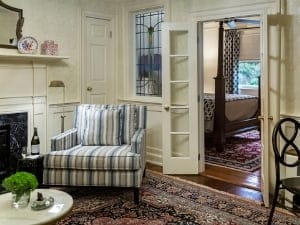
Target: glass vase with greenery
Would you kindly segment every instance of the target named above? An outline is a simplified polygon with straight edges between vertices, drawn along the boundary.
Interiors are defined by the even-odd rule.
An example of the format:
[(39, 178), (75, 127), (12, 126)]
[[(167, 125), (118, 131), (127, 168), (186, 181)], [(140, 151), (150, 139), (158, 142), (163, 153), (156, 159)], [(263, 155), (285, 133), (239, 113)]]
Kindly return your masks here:
[[(12, 192), (13, 196), (13, 206), (17, 208), (20, 207), (25, 207), (29, 203), (30, 197), (30, 192), (37, 188), (38, 187), (38, 183), (37, 179), (35, 175), (28, 172), (26, 172), (20, 171), (22, 172), (17, 172), (8, 177), (3, 180), (2, 185), (6, 190)], [(25, 198), (24, 200), (22, 199), (25, 194)], [(22, 200), (22, 202), (19, 201)]]

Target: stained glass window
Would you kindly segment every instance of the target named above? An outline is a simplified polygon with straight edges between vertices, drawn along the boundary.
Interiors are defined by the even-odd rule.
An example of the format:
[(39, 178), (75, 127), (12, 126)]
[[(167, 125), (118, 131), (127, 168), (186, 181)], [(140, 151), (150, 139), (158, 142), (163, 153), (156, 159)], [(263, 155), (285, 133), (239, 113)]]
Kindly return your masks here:
[(156, 9), (156, 10), (140, 12), (135, 15), (135, 39), (136, 43), (135, 47), (136, 53), (136, 95), (141, 96), (149, 96), (162, 97), (162, 85), (161, 62), (161, 24), (164, 18), (164, 14), (165, 14), (163, 9)]

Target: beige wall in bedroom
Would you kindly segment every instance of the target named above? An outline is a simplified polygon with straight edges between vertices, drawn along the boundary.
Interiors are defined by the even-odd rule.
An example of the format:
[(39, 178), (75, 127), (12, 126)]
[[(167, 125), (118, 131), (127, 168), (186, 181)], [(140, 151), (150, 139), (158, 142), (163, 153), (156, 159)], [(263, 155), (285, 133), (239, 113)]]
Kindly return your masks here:
[(204, 64), (203, 62), (204, 70), (204, 93), (214, 93), (215, 91), (215, 82), (214, 77), (218, 76), (217, 75), (218, 55), (218, 24), (217, 24), (213, 22), (209, 22), (204, 24), (203, 35), (203, 50)]

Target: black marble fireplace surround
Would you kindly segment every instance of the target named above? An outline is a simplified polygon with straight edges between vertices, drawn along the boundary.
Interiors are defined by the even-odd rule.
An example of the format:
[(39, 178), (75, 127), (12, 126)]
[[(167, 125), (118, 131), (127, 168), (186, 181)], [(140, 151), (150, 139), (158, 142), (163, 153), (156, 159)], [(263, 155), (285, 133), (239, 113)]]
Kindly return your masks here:
[(16, 113), (0, 114), (0, 182), (2, 182), (3, 178), (16, 170), (16, 166), (18, 160), (21, 156), (22, 147), (27, 146), (28, 128), (28, 114), (26, 111), (21, 113)]
[(10, 126), (8, 125), (0, 125), (0, 180), (3, 180), (10, 172)]
[(22, 148), (23, 146), (27, 146), (28, 128), (28, 114), (27, 112), (24, 112), (20, 113), (0, 114), (0, 125), (10, 125), (10, 141), (11, 139), (10, 147), (12, 150)]

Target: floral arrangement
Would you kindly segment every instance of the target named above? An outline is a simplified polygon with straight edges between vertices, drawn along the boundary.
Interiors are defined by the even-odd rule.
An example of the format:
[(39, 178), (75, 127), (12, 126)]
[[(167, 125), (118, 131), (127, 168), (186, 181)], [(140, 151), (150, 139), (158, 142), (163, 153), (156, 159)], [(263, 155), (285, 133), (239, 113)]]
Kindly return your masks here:
[(12, 191), (10, 192), (15, 193), (18, 195), (22, 194), (27, 191), (31, 190), (32, 191), (38, 187), (38, 182), (36, 176), (28, 172), (26, 172), (20, 171), (22, 172), (17, 172), (8, 177), (3, 180), (2, 185), (7, 191)]

